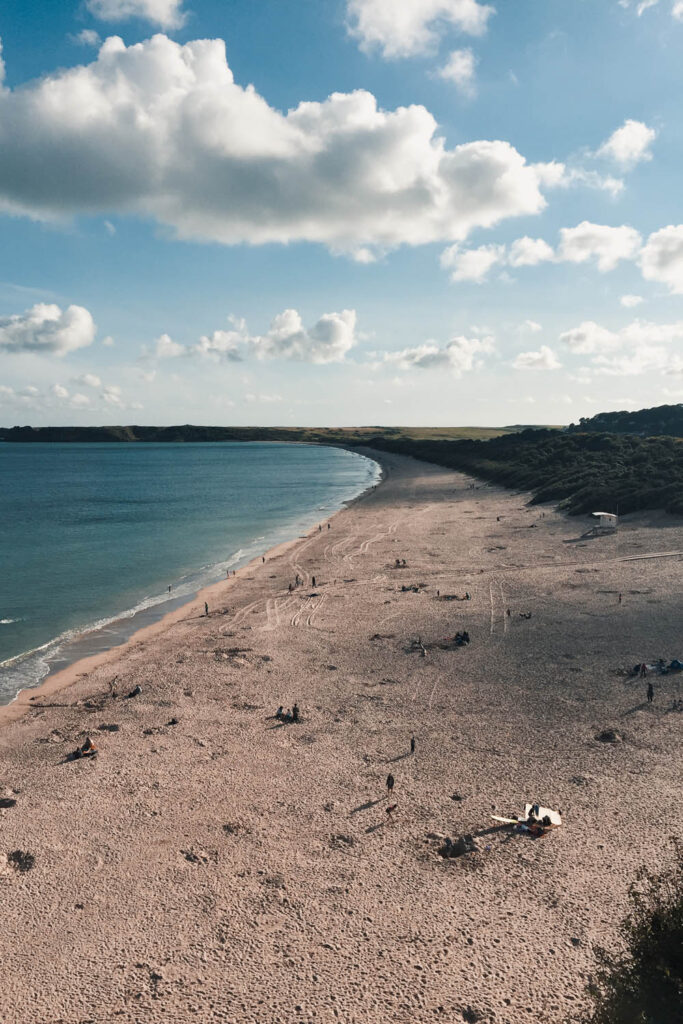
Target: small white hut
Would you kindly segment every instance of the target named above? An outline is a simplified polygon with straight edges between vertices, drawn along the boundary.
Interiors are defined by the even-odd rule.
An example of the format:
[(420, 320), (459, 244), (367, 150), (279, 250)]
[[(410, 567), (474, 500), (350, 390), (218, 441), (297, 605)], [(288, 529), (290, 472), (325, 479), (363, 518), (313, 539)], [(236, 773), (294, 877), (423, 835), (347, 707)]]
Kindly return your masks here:
[(605, 532), (615, 532), (618, 527), (618, 519), (617, 515), (605, 512), (593, 512), (592, 515), (597, 521), (594, 525), (594, 530), (597, 534)]

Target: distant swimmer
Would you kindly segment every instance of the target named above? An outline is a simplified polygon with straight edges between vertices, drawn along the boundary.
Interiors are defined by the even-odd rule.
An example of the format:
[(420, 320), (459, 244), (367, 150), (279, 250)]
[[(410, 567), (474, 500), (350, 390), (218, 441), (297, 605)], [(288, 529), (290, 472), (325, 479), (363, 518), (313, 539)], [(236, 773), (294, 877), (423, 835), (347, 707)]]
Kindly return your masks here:
[(168, 592), (170, 593), (172, 588), (170, 584), (168, 587)]
[(390, 773), (387, 777), (386, 784), (387, 789), (389, 794), (393, 793), (395, 781), (393, 774)]

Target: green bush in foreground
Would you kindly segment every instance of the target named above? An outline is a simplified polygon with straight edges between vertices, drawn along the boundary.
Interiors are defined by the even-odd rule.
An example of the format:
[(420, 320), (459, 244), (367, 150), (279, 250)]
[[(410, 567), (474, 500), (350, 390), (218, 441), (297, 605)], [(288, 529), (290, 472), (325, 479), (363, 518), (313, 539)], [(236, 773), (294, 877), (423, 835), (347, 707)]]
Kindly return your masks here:
[(577, 1024), (680, 1024), (683, 1019), (683, 843), (675, 841), (675, 863), (662, 873), (654, 874), (644, 868), (630, 891), (630, 912), (621, 925), (620, 932), (624, 947), (620, 953), (597, 952), (599, 968), (588, 992), (593, 1006), (588, 1013), (578, 1019)]

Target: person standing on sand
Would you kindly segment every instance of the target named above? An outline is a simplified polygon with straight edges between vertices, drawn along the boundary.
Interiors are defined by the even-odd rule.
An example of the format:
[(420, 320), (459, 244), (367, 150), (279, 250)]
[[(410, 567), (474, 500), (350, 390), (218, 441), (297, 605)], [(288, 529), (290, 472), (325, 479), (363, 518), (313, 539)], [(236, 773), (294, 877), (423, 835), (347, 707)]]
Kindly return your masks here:
[(205, 616), (208, 617), (209, 615), (209, 609), (208, 604), (206, 601), (204, 604), (205, 614)]
[(618, 598), (618, 604), (621, 605), (622, 603), (622, 593), (619, 593)]
[(328, 530), (332, 529), (331, 528), (331, 526), (328, 522), (327, 527)]
[(314, 576), (312, 576), (312, 585), (314, 589), (316, 586), (316, 577)]
[(395, 781), (393, 774), (390, 773), (387, 777), (386, 783), (387, 791), (390, 796), (393, 792)]
[(652, 703), (654, 699), (654, 688), (652, 683), (650, 682), (647, 689), (647, 699), (648, 703)]
[(411, 754), (414, 754), (415, 752), (416, 741), (414, 736), (411, 736), (410, 745), (410, 750)]

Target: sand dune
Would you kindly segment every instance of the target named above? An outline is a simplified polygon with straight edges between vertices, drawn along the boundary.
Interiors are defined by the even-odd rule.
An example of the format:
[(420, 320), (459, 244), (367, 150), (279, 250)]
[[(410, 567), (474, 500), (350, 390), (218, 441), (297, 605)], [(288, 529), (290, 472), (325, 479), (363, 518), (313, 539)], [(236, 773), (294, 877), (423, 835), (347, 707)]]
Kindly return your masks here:
[[(682, 677), (653, 677), (656, 701), (648, 707), (644, 682), (623, 675), (636, 662), (683, 657), (681, 629), (683, 522), (660, 514), (628, 518), (616, 536), (582, 541), (586, 522), (525, 505), (525, 498), (413, 460), (387, 456), (383, 484), (315, 532), (211, 589), (209, 618), (202, 617), (203, 597), (125, 647), (54, 681), (33, 700), (25, 693), (0, 731), (0, 796), (17, 804), (0, 809), (3, 979), (0, 1018), (6, 1024), (100, 1022), (431, 1022), (436, 1021), (559, 1022), (580, 1006), (593, 961), (592, 944), (613, 942), (629, 882), (639, 865), (663, 863), (668, 835), (683, 833), (670, 811), (680, 799), (682, 714), (673, 710)], [(534, 841), (497, 825), (490, 816), (521, 811), (527, 798), (562, 810), (563, 827)], [(473, 834), (479, 851), (451, 861), (439, 856), (440, 836), (456, 837)], [(99, 748), (98, 756), (65, 763), (65, 756), (90, 735)], [(298, 701), (304, 721), (286, 726), (271, 716)], [(469, 646), (446, 650), (438, 643), (464, 629), (472, 636)], [(18, 849), (36, 858), (25, 872), (7, 855)], [(387, 815), (386, 775), (395, 775), (394, 814)], [(604, 743), (595, 738), (605, 728), (617, 730), (622, 742)], [(290, 594), (287, 585), (298, 573), (305, 583)], [(427, 654), (410, 647), (419, 635)], [(470, 592), (470, 601), (441, 600)]]

